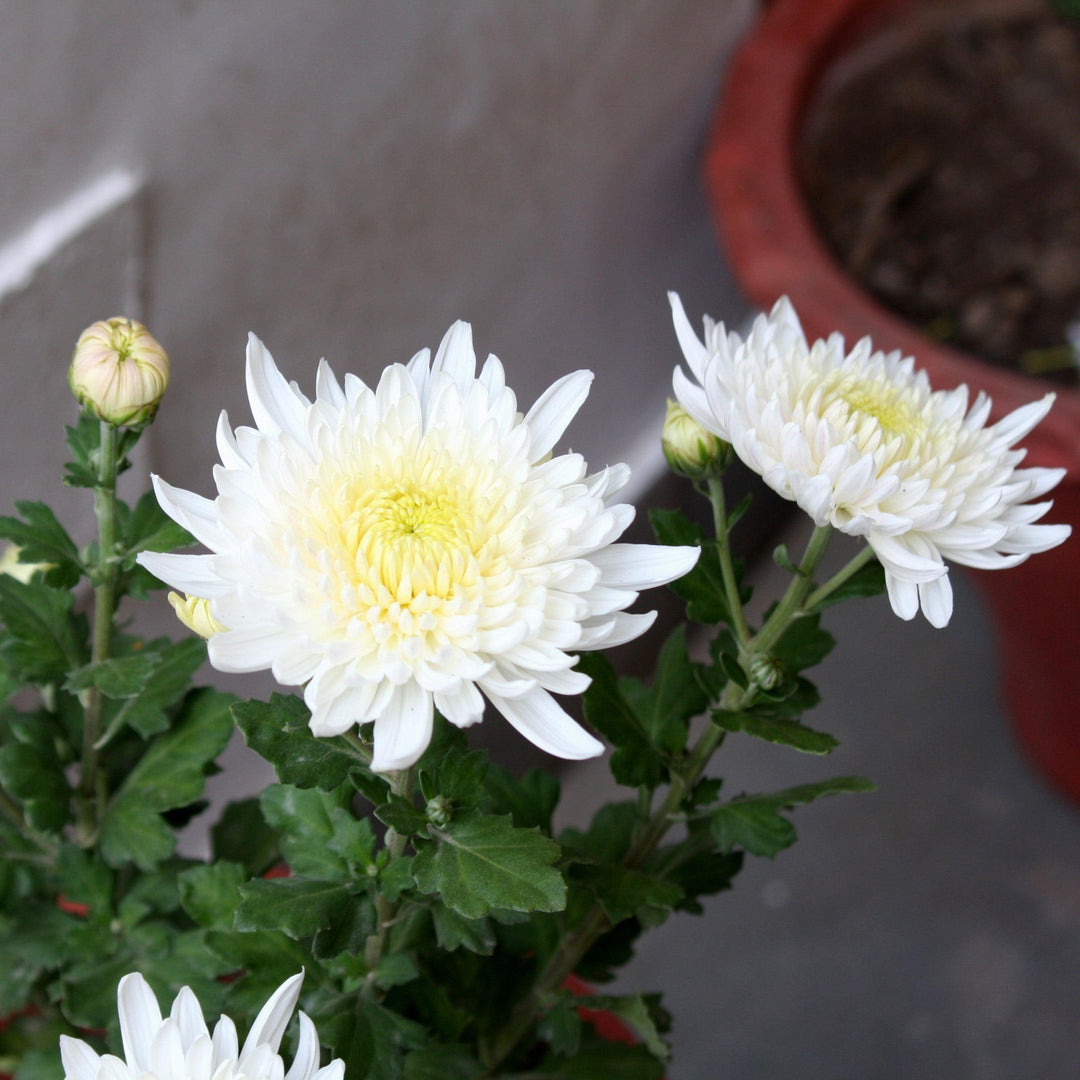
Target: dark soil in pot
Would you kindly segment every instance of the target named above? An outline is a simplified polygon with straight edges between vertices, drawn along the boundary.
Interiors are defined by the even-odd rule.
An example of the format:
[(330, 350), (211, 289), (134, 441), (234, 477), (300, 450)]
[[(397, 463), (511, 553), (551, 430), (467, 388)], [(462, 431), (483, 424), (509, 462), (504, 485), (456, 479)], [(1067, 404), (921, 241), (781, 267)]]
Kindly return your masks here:
[(882, 301), (935, 338), (996, 363), (1072, 385), (1080, 384), (1080, 26), (1032, 0), (974, 4), (937, 3), (913, 10), (912, 18), (857, 46), (824, 80), (809, 108), (802, 129), (799, 167), (806, 196), (825, 241), (858, 281)]

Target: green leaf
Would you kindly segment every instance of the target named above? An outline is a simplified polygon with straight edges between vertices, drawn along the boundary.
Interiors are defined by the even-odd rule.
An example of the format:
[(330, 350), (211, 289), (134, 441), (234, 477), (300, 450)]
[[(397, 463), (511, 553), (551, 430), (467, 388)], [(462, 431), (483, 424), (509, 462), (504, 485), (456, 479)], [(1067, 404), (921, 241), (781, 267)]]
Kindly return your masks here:
[(161, 661), (158, 655), (144, 652), (118, 658), (109, 659), (87, 665), (71, 673), (64, 687), (73, 694), (95, 685), (107, 698), (132, 698), (146, 687), (151, 674)]
[(793, 676), (805, 669), (821, 662), (833, 648), (835, 641), (831, 634), (819, 627), (820, 618), (817, 614), (795, 619), (777, 642), (772, 651), (787, 673)]
[(69, 820), (71, 789), (62, 765), (51, 747), (46, 750), (22, 743), (11, 743), (0, 749), (0, 785), (21, 801), (24, 815), (31, 826), (49, 833), (58, 833)]
[(256, 797), (227, 804), (219, 820), (211, 829), (212, 850), (215, 860), (236, 862), (245, 867), (249, 876), (260, 876), (280, 859), (279, 833), (267, 824)]
[(846, 776), (803, 785), (765, 795), (743, 796), (710, 811), (709, 818), (711, 831), (718, 845), (725, 851), (740, 847), (753, 854), (771, 857), (792, 844), (796, 838), (795, 827), (779, 812), (834, 794), (872, 791), (874, 786), (863, 778)]
[[(874, 559), (860, 569), (842, 585), (815, 606), (815, 610), (819, 611), (850, 598), (877, 596), (886, 590), (884, 569), (881, 563)], [(1080, 0), (1074, 1), (1080, 4)]]
[(641, 722), (621, 692), (611, 663), (602, 652), (583, 653), (578, 662), (578, 669), (591, 677), (592, 681), (584, 695), (585, 720), (616, 746), (609, 763), (613, 777), (620, 784), (632, 787), (644, 786), (653, 789), (667, 778), (667, 765), (659, 750), (653, 746)]
[(279, 986), (303, 967), (307, 967), (309, 974), (306, 981), (311, 985), (319, 978), (318, 965), (314, 965), (309, 951), (302, 945), (282, 933), (274, 931), (262, 931), (255, 933), (238, 933), (234, 931), (206, 930), (204, 934), (208, 945), (223, 961), (229, 970), (243, 972), (240, 978), (229, 987), (230, 1006), (254, 1016)]
[(728, 732), (742, 732), (772, 743), (788, 746), (805, 753), (821, 755), (830, 753), (838, 745), (838, 740), (826, 733), (819, 732), (793, 720), (760, 715), (752, 712), (736, 713), (716, 709), (712, 715), (714, 722)]
[(461, 1045), (430, 1042), (423, 1047), (407, 1054), (404, 1065), (404, 1080), (479, 1080), (487, 1072), (467, 1048)]
[(174, 521), (162, 510), (153, 491), (147, 491), (141, 497), (133, 510), (129, 511), (126, 506), (119, 513), (119, 530), (123, 544), (128, 552), (122, 563), (124, 570), (131, 569), (135, 562), (135, 557), (140, 551), (169, 552), (196, 544), (195, 538), (185, 529)]
[(648, 873), (615, 865), (581, 863), (574, 866), (570, 872), (572, 881), (589, 889), (596, 898), (613, 924), (629, 918), (645, 907), (673, 909), (683, 897), (683, 891), (677, 884), (656, 878)]
[(538, 769), (530, 770), (518, 780), (496, 763), (491, 763), (484, 780), (485, 787), (492, 801), (491, 810), (497, 814), (511, 814), (515, 827), (524, 828), (537, 827), (550, 836), (552, 830), (552, 817), (560, 796), (560, 782), (548, 772)]
[(635, 679), (619, 679), (619, 687), (654, 746), (671, 753), (680, 753), (685, 747), (689, 720), (703, 712), (709, 706), (709, 698), (697, 676), (700, 665), (692, 664), (687, 653), (685, 624), (680, 624), (669, 636), (659, 654), (653, 683), (646, 689)]
[[(658, 540), (664, 545), (699, 545), (702, 551), (697, 563), (685, 576), (670, 584), (670, 588), (687, 602), (687, 616), (690, 620), (710, 625), (730, 621), (730, 611), (722, 574), (719, 550), (715, 541), (707, 539), (702, 529), (687, 519), (679, 510), (654, 509), (649, 511), (649, 519)], [(741, 567), (736, 559), (734, 566), (743, 603), (750, 595), (741, 585)]]
[(224, 749), (232, 730), (229, 710), (235, 698), (204, 687), (189, 693), (176, 726), (151, 744), (120, 787), (107, 808), (100, 837), (100, 850), (107, 863), (117, 868), (130, 861), (143, 870), (149, 870), (172, 853), (176, 842), (172, 831), (160, 816), (161, 812), (193, 803), (202, 793), (209, 764)]
[(311, 1012), (322, 1042), (329, 1046), (333, 1056), (341, 1058), (345, 1065), (345, 1075), (356, 1080), (404, 1080), (403, 1062), (408, 1051), (419, 1049), (427, 1040), (427, 1032), (421, 1025), (406, 1019), (396, 1012), (356, 994), (347, 994), (325, 1000)]
[(19, 560), (23, 563), (42, 563), (51, 565), (46, 575), (49, 583), (59, 588), (72, 588), (84, 573), (76, 546), (51, 509), (43, 502), (15, 501), (15, 508), (22, 518), (0, 516), (0, 535), (20, 547)]
[(481, 918), (498, 907), (518, 911), (560, 911), (566, 904), (566, 886), (553, 864), (559, 856), (559, 845), (535, 829), (514, 829), (510, 817), (478, 815), (474, 813), (454, 820), (442, 829), (428, 829), (435, 842), (418, 842), (418, 850), (413, 862), (413, 874), (419, 889), (426, 893), (439, 893), (447, 906), (468, 918)]
[(420, 770), (420, 785), (425, 798), (429, 800), (437, 795), (449, 800), (460, 806), (472, 807), (480, 802), (484, 794), (484, 778), (488, 768), (488, 756), (486, 751), (469, 751), (463, 747), (453, 746), (441, 759), (436, 768)]
[(89, 912), (108, 919), (112, 913), (115, 876), (111, 869), (93, 855), (66, 843), (61, 849), (58, 859), (59, 886), (66, 900), (74, 903), (85, 904)]
[(35, 683), (62, 682), (72, 668), (81, 666), (87, 658), (87, 626), (85, 618), (72, 612), (72, 595), (70, 591), (51, 588), (38, 580), (23, 584), (9, 575), (0, 574), (0, 618), (10, 635), (0, 645), (0, 655), (20, 681)]
[(670, 1057), (670, 1049), (661, 1039), (657, 1024), (646, 1000), (640, 993), (626, 996), (603, 996), (593, 995), (580, 998), (578, 1002), (580, 1006), (591, 1010), (607, 1012), (621, 1019), (635, 1031), (649, 1052), (662, 1061), (667, 1061)]
[(400, 985), (405, 985), (419, 976), (419, 972), (413, 959), (408, 953), (402, 952), (384, 954), (372, 973), (373, 980), (378, 987), (384, 990), (388, 990)]
[(271, 880), (253, 879), (240, 886), (241, 903), (236, 912), (235, 927), (238, 931), (280, 930), (293, 939), (302, 939), (349, 919), (353, 901), (349, 888), (343, 883), (289, 878), (278, 878)]
[(347, 828), (346, 820), (355, 822), (344, 808), (349, 791), (344, 786), (334, 793), (327, 793), (313, 788), (303, 789), (285, 785), (271, 785), (261, 794), (260, 803), (265, 820), (279, 831), (282, 855), (293, 872), (301, 876), (330, 881), (348, 881), (351, 875), (347, 860), (330, 846), (340, 828)]
[(575, 997), (568, 993), (563, 993), (541, 1019), (538, 1028), (538, 1036), (548, 1044), (553, 1054), (564, 1056), (571, 1056), (577, 1053), (580, 1047), (582, 1034), (582, 1023)]
[(482, 956), (489, 956), (493, 953), (496, 941), (494, 928), (488, 918), (474, 919), (467, 918), (448, 908), (436, 905), (431, 911), (438, 945), (450, 953), (460, 947)]
[(180, 899), (184, 909), (198, 925), (227, 931), (232, 928), (236, 910), (241, 900), (240, 887), (247, 879), (245, 868), (237, 863), (218, 861), (212, 864), (196, 866), (182, 873), (178, 879)]
[[(147, 651), (153, 650), (159, 658), (144, 688), (125, 705), (118, 715), (118, 723), (125, 723), (145, 738), (164, 730), (168, 725), (166, 713), (185, 693), (194, 674), (206, 658), (205, 642), (196, 636), (175, 642), (166, 642), (159, 648), (159, 642), (152, 642), (147, 647)], [(232, 702), (236, 699), (230, 696), (228, 700)]]
[(309, 711), (300, 699), (292, 695), (281, 695), (274, 693), (269, 702), (247, 701), (234, 706), (233, 716), (244, 735), (247, 744), (274, 767), (280, 781), (300, 788), (336, 789), (348, 779), (351, 770), (359, 769), (366, 770), (366, 763), (359, 752), (342, 739), (316, 738), (308, 728)]
[(385, 824), (404, 836), (413, 835), (425, 829), (428, 819), (424, 811), (414, 806), (412, 802), (400, 796), (391, 794), (386, 802), (375, 809), (375, 816)]

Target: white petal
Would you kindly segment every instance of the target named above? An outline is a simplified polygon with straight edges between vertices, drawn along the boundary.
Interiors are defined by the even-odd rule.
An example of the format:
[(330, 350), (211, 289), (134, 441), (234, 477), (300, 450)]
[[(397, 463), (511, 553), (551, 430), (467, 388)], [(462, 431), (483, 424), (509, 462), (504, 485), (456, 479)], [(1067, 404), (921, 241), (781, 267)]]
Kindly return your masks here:
[(694, 332), (685, 311), (679, 295), (669, 290), (668, 296), (677, 338), (687, 363), (696, 378), (700, 381), (703, 377), (706, 362), (710, 354)]
[(208, 640), (208, 653), (211, 664), (219, 671), (231, 673), (240, 673), (264, 670), (271, 667), (281, 652), (291, 647), (294, 635), (265, 624), (255, 624), (218, 633)]
[(212, 570), (214, 555), (189, 555), (143, 551), (139, 553), (136, 561), (156, 577), (167, 584), (190, 595), (208, 599), (223, 595), (232, 587)]
[(635, 639), (648, 631), (656, 620), (657, 611), (645, 613), (619, 613), (605, 620), (597, 620), (594, 625), (591, 619), (586, 621), (578, 647), (584, 650), (594, 650), (598, 648), (612, 648)]
[(152, 485), (160, 506), (176, 522), (193, 534), (198, 541), (211, 548), (216, 548), (222, 543), (223, 535), (218, 512), (214, 502), (196, 494), (170, 485), (155, 474), (151, 474)]
[(702, 549), (693, 545), (685, 547), (641, 544), (614, 544), (589, 555), (589, 559), (601, 572), (601, 583), (607, 587), (640, 590), (668, 583), (686, 574), (697, 562)]
[(452, 325), (444, 336), (435, 355), (431, 370), (432, 376), (441, 371), (447, 374), (461, 393), (465, 392), (470, 382), (474, 379), (476, 359), (473, 344), (472, 330), (469, 323), (459, 320)]
[(61, 1034), (59, 1040), (62, 1066), (67, 1080), (96, 1080), (100, 1057), (85, 1041)]
[(236, 1062), (239, 1056), (238, 1041), (235, 1025), (228, 1016), (222, 1015), (215, 1026), (212, 1036), (213, 1055), (212, 1064), (212, 1070), (215, 1074), (220, 1067), (231, 1062)]
[(918, 585), (919, 602), (924, 615), (933, 627), (942, 628), (948, 624), (953, 610), (953, 594), (948, 575), (944, 575), (936, 580)]
[(524, 421), (530, 432), (529, 461), (534, 464), (551, 451), (587, 397), (594, 376), (590, 370), (579, 370), (559, 379), (540, 396), (526, 415)]
[(887, 570), (885, 574), (888, 595), (893, 612), (902, 619), (909, 621), (914, 618), (919, 609), (919, 597), (917, 585), (911, 581), (899, 578)]
[(589, 734), (560, 707), (547, 691), (539, 688), (521, 697), (513, 699), (502, 698), (488, 693), (488, 697), (505, 718), (527, 739), (546, 752), (567, 760), (579, 760), (597, 756), (603, 752), (603, 745)]
[(209, 1037), (209, 1031), (197, 998), (191, 989), (186, 986), (180, 990), (172, 1005), (170, 1015), (176, 1022), (185, 1051), (201, 1036)]
[(136, 972), (125, 976), (120, 980), (117, 991), (119, 1021), (125, 1057), (128, 1066), (137, 1073), (151, 1071), (151, 1050), (154, 1038), (162, 1023), (162, 1017), (157, 1000), (143, 976)]
[(311, 1080), (319, 1066), (320, 1048), (315, 1026), (304, 1012), (299, 1011), (299, 1038), (296, 1054), (292, 1065), (285, 1076), (285, 1080)]
[(246, 1058), (257, 1046), (265, 1044), (276, 1054), (283, 1035), (297, 1003), (305, 973), (301, 971), (284, 982), (274, 993), (259, 1012), (244, 1043), (240, 1055), (241, 1059)]
[(272, 434), (287, 432), (302, 446), (307, 446), (305, 400), (282, 376), (269, 352), (255, 334), (249, 334), (247, 349), (246, 386), (253, 417), (260, 430)]
[(169, 1018), (164, 1021), (154, 1038), (151, 1048), (151, 1071), (157, 1080), (187, 1080), (185, 1056), (178, 1025), (175, 1020)]
[(461, 682), (458, 689), (454, 692), (435, 693), (434, 698), (435, 708), (450, 722), (461, 729), (481, 721), (484, 711), (484, 700), (473, 682)]
[(372, 771), (382, 773), (407, 768), (416, 762), (430, 743), (433, 727), (434, 704), (432, 695), (420, 687), (413, 679), (398, 688), (383, 712), (375, 721), (374, 738), (374, 751), (371, 766)]

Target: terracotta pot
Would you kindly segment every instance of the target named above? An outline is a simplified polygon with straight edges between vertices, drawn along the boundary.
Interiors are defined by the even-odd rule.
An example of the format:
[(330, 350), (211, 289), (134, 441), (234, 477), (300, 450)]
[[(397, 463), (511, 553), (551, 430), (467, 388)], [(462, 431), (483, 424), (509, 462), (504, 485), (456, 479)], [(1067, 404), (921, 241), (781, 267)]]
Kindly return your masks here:
[[(767, 309), (782, 293), (790, 296), (810, 338), (840, 330), (850, 342), (869, 334), (877, 347), (914, 355), (937, 389), (965, 383), (992, 396), (994, 419), (1044, 394), (1050, 385), (993, 366), (932, 341), (861, 289), (826, 249), (813, 224), (796, 178), (795, 145), (804, 110), (823, 74), (854, 45), (917, 13), (918, 0), (774, 0), (751, 30), (732, 61), (708, 141), (705, 168), (707, 194), (728, 259), (747, 297)], [(1009, 571), (972, 574), (997, 619), (1003, 688), (1016, 734), (1029, 755), (1053, 782), (1080, 803), (1080, 634), (1080, 412), (1080, 392), (1064, 390), (1049, 415), (1026, 440), (1028, 465), (1068, 468), (1070, 474), (1052, 494), (1055, 505), (1044, 521), (1072, 523), (1075, 532), (1068, 542)], [(936, 16), (941, 18), (943, 0), (935, 0)]]

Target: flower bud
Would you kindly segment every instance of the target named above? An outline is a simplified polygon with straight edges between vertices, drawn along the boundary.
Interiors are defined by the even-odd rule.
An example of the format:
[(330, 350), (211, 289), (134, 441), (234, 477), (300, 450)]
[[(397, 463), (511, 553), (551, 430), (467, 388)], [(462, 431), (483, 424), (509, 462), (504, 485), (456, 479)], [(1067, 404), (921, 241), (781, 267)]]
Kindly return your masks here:
[(766, 691), (773, 690), (783, 682), (785, 676), (783, 668), (779, 661), (773, 656), (754, 653), (750, 660), (748, 673), (753, 684)]
[(708, 475), (720, 475), (731, 461), (731, 446), (698, 424), (676, 400), (668, 399), (662, 434), (662, 448), (669, 466), (674, 472), (695, 480)]
[(101, 419), (114, 426), (139, 426), (151, 421), (168, 384), (169, 362), (165, 351), (141, 324), (127, 318), (116, 317), (91, 324), (78, 338), (69, 372), (69, 385), (78, 402)]
[(177, 592), (170, 592), (167, 598), (182, 624), (205, 639), (228, 629), (213, 616), (209, 601), (203, 598), (187, 596), (182, 598)]

